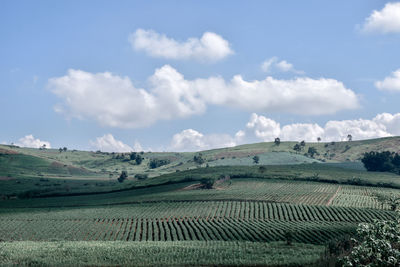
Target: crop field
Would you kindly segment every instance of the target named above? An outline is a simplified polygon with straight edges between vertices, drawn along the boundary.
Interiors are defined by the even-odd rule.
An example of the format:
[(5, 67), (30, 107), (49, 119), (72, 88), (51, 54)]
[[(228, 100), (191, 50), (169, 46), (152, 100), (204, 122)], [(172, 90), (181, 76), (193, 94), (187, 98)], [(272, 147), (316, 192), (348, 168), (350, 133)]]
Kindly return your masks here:
[[(28, 199), (17, 200), (13, 201), (13, 207), (58, 207), (62, 206), (66, 207), (100, 205), (115, 205), (123, 203), (134, 203), (170, 201), (200, 201), (204, 200), (211, 201), (216, 200), (221, 201), (228, 200), (257, 201), (327, 206), (335, 206), (382, 209), (389, 209), (389, 206), (378, 201), (377, 195), (400, 195), (400, 190), (387, 188), (333, 184), (327, 183), (292, 181), (280, 181), (264, 179), (260, 179), (242, 178), (243, 179), (232, 179), (216, 185), (214, 189), (208, 190), (194, 190), (189, 188), (197, 182), (193, 182), (180, 183), (113, 193), (63, 197)], [(8, 208), (8, 202), (0, 201), (0, 207)]]
[[(31, 265), (40, 266), (156, 266), (161, 266), (225, 265), (230, 266), (234, 265), (295, 266), (311, 264), (318, 260), (320, 256), (324, 251), (324, 247), (308, 244), (294, 244), (289, 247), (283, 243), (238, 242), (234, 241), (215, 241), (211, 242), (195, 241), (146, 241), (142, 242), (100, 241), (66, 241), (40, 242), (24, 241), (20, 242), (0, 243), (0, 263), (9, 266), (17, 265), (27, 266)], [(301, 253), (302, 258), (296, 257)]]
[[(357, 162), (311, 163), (322, 161), (284, 150), (290, 146), (286, 143), (279, 148), (271, 144), (262, 144), (258, 149), (255, 145), (202, 152), (206, 160), (203, 164), (193, 163), (193, 153), (143, 153), (144, 165), (139, 166), (128, 160), (116, 159), (116, 155), (96, 152), (41, 150), (14, 148), (10, 150), (0, 149), (0, 265), (160, 265), (251, 265), (298, 266), (319, 263), (331, 241), (354, 236), (358, 223), (393, 219), (395, 215), (388, 203), (382, 202), (382, 197), (400, 197), (400, 180), (397, 174), (368, 172)], [(150, 170), (146, 164), (153, 159), (166, 160), (167, 164)], [(123, 184), (116, 181), (116, 174), (122, 170), (127, 170), (130, 176)], [(338, 151), (345, 148), (342, 144), (336, 145), (329, 144), (325, 149)], [(259, 155), (261, 163), (270, 165), (257, 165), (252, 162), (252, 155)], [(204, 185), (204, 179), (211, 179), (215, 182), (208, 190)], [(138, 179), (133, 176), (138, 173), (150, 174), (146, 179)], [(136, 259), (130, 256), (134, 252)]]
[(390, 219), (394, 217), (391, 212), (368, 209), (299, 205), (253, 201), (192, 201), (190, 202), (173, 202), (149, 203), (101, 208), (73, 209), (24, 212), (5, 213), (0, 216), (0, 234), (4, 241), (50, 241), (54, 240), (107, 241), (184, 241), (192, 240), (205, 241), (245, 241), (262, 242), (281, 241), (285, 240), (285, 233), (289, 231), (293, 232), (293, 239), (297, 242), (316, 244), (323, 244), (333, 238), (353, 232), (355, 224), (359, 222), (369, 222), (375, 219)]

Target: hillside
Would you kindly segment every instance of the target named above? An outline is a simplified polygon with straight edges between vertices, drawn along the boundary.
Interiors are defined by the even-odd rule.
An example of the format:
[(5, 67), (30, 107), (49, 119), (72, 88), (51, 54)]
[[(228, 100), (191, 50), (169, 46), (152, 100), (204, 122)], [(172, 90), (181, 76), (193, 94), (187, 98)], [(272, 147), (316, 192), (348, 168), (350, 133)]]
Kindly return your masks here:
[[(354, 162), (359, 161), (363, 154), (370, 151), (382, 151), (386, 150), (400, 152), (400, 137), (383, 138), (348, 142), (306, 143), (300, 152), (292, 150), (296, 142), (281, 142), (279, 146), (271, 142), (258, 143), (198, 152), (179, 153), (175, 152), (147, 152), (142, 154), (144, 161), (139, 165), (129, 159), (129, 153), (110, 153), (69, 150), (61, 153), (58, 149), (50, 149), (42, 150), (0, 145), (0, 154), (4, 164), (1, 163), (0, 176), (36, 176), (40, 174), (47, 176), (86, 176), (95, 175), (99, 178), (108, 179), (110, 174), (117, 175), (122, 169), (135, 174), (144, 173), (152, 176), (199, 167), (193, 160), (194, 155), (202, 154), (205, 161), (200, 167), (210, 166), (253, 165), (252, 157), (256, 155), (260, 157), (259, 165), (297, 164), (319, 162), (337, 163), (342, 162)], [(149, 162), (153, 159), (167, 160), (167, 164), (153, 169), (149, 168)], [(307, 154), (309, 147), (314, 147), (317, 152), (313, 157)], [(29, 172), (30, 167), (35, 167), (35, 172)], [(30, 166), (26, 166), (27, 162)]]
[[(89, 262), (98, 265), (135, 265), (145, 263), (151, 266), (161, 262), (167, 265), (196, 264), (211, 265), (314, 266), (326, 260), (323, 255), (330, 249), (330, 245), (354, 235), (358, 223), (376, 220), (390, 220), (396, 217), (390, 204), (381, 200), (400, 196), (400, 176), (393, 173), (367, 172), (357, 159), (370, 150), (396, 150), (400, 139), (396, 137), (353, 142), (306, 144), (300, 153), (293, 151), (294, 142), (283, 142), (278, 146), (273, 143), (262, 143), (190, 153), (158, 152), (137, 153), (143, 160), (140, 165), (130, 158), (130, 154), (77, 151), (42, 150), (0, 145), (0, 244), (4, 253), (0, 255), (0, 264), (12, 265), (16, 262), (25, 265), (85, 265)], [(122, 170), (128, 171), (128, 179), (120, 184), (117, 179)], [(313, 146), (319, 154), (313, 157), (304, 154)], [(204, 185), (204, 181), (214, 181), (209, 190)], [(260, 159), (258, 165), (252, 160), (256, 154)], [(161, 166), (150, 167), (151, 160)], [(65, 255), (58, 258), (42, 255)], [(134, 260), (130, 255), (133, 250), (135, 254)]]

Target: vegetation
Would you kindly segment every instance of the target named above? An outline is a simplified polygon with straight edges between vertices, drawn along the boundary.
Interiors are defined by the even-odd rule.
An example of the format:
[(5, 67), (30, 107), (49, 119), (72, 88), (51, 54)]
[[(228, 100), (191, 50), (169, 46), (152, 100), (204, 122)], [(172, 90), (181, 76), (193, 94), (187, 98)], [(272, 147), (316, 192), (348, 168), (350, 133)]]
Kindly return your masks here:
[(259, 156), (255, 155), (253, 158), (253, 162), (256, 164), (258, 164), (260, 159)]
[(388, 151), (378, 152), (372, 151), (368, 153), (365, 153), (363, 158), (361, 160), (368, 171), (372, 171), (391, 172), (395, 173), (400, 174), (400, 155), (397, 153), (392, 152)]
[[(24, 241), (20, 242), (14, 242), (0, 243), (1, 250), (0, 263), (7, 266), (18, 264), (24, 266), (146, 266), (166, 265), (171, 266), (182, 265), (186, 266), (203, 265), (224, 265), (228, 266), (243, 265), (297, 266), (310, 264), (316, 261), (324, 250), (322, 246), (299, 244), (293, 244), (290, 248), (282, 243), (275, 243), (232, 242), (226, 241), (211, 242), (191, 241), (180, 242), (173, 241), (135, 242), (73, 241), (39, 242)], [(302, 255), (301, 259), (297, 255)]]
[(118, 179), (118, 182), (122, 183), (123, 182), (128, 178), (128, 175), (126, 171), (122, 171), (121, 174)]
[[(395, 211), (400, 205), (400, 180), (398, 174), (387, 172), (368, 172), (360, 160), (371, 151), (389, 151), (390, 164), (395, 165), (397, 137), (373, 140), (329, 143), (281, 142), (261, 143), (194, 153), (152, 152), (113, 153), (52, 149), (31, 149), (0, 145), (0, 265), (88, 265), (152, 265), (156, 264), (173, 265), (289, 265), (327, 266), (344, 255), (350, 264), (397, 264), (391, 257), (397, 258), (398, 242), (393, 239), (400, 229), (392, 229), (398, 223)], [(360, 223), (370, 231), (352, 241), (349, 237), (355, 237)], [(366, 257), (365, 251), (373, 251), (375, 255)], [(297, 144), (300, 154), (292, 150)], [(372, 248), (372, 239), (379, 244)], [(128, 173), (136, 179), (127, 179)], [(388, 242), (382, 235), (392, 238)]]
[(162, 166), (165, 165), (169, 164), (171, 162), (167, 159), (159, 159), (153, 158), (155, 159), (151, 159), (149, 163), (149, 167), (152, 169), (154, 169)]
[(194, 155), (193, 160), (194, 162), (200, 165), (204, 163), (205, 162), (205, 158), (204, 160), (202, 153), (197, 154), (199, 155)]
[(353, 240), (355, 246), (349, 255), (344, 258), (344, 266), (400, 266), (400, 215), (395, 220), (383, 221), (376, 220), (372, 223), (361, 223), (357, 229), (357, 238)]

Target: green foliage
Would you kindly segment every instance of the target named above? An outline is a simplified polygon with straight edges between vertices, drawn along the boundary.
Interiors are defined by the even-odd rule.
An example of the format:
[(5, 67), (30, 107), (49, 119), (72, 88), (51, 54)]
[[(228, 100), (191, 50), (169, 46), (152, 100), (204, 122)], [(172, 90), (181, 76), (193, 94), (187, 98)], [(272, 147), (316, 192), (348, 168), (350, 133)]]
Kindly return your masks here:
[(300, 152), (302, 149), (301, 145), (297, 143), (297, 144), (294, 145), (293, 150), (297, 151), (295, 152)]
[(317, 149), (314, 147), (309, 147), (308, 150), (307, 154), (311, 157), (315, 157), (313, 156), (318, 155)]
[(141, 156), (137, 155), (135, 159), (136, 164), (139, 165), (142, 163), (143, 159)]
[(212, 189), (215, 183), (215, 179), (213, 178), (202, 178), (200, 181), (201, 185), (202, 183), (203, 188), (208, 189)]
[(137, 154), (136, 152), (131, 152), (130, 155), (130, 160), (132, 161), (136, 160)]
[(358, 237), (354, 241), (356, 245), (348, 256), (344, 258), (344, 266), (400, 266), (400, 215), (396, 220), (388, 221), (379, 221), (377, 220), (372, 223), (361, 223), (357, 229), (357, 233)]
[(204, 163), (205, 162), (205, 158), (204, 160), (202, 153), (197, 154), (199, 155), (194, 155), (193, 160), (195, 163), (200, 165)]
[(258, 164), (260, 159), (259, 156), (255, 155), (253, 158), (253, 162), (256, 164)]
[(123, 266), (307, 266), (315, 262), (323, 251), (323, 247), (306, 244), (294, 244), (289, 248), (281, 242), (262, 243), (258, 242), (217, 241), (213, 242), (195, 241), (153, 241), (137, 242), (115, 241), (63, 241), (45, 242), (20, 241), (20, 242), (1, 242), (0, 266)]
[(372, 171), (391, 172), (400, 174), (400, 155), (397, 153), (392, 152), (388, 151), (378, 152), (372, 151), (368, 153), (365, 153), (362, 159), (361, 160), (368, 171)]
[(128, 178), (128, 174), (127, 171), (122, 171), (121, 174), (118, 179), (118, 182), (122, 183), (123, 182)]
[(149, 167), (152, 169), (158, 168), (158, 167), (169, 164), (170, 162), (170, 160), (166, 159), (161, 159), (153, 158), (155, 159), (151, 159), (149, 163)]
[(274, 144), (277, 146), (279, 146), (281, 142), (280, 138), (278, 136), (276, 139), (275, 137)]

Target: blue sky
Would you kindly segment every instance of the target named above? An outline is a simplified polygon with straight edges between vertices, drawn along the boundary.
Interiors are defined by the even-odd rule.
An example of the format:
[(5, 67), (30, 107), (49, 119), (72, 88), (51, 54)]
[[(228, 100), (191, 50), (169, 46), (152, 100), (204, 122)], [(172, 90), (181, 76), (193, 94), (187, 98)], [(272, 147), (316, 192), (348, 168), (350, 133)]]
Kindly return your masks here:
[(165, 150), (188, 151), (254, 142), (269, 141), (278, 136), (285, 140), (302, 140), (315, 141), (320, 135), (324, 141), (341, 140), (351, 133), (355, 140), (400, 134), (400, 117), (398, 105), (400, 96), (400, 41), (400, 3), (395, 1), (359, 1), (80, 1), (0, 1), (0, 90), (1, 122), (0, 142), (36, 147), (44, 143), (56, 148), (62, 146), (79, 149), (111, 151), (148, 150)]

